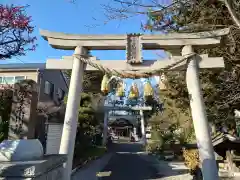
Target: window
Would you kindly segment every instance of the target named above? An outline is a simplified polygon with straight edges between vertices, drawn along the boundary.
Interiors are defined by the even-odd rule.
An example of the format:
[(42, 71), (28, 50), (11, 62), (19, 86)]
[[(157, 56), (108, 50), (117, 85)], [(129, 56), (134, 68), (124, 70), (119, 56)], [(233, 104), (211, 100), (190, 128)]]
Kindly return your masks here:
[(48, 81), (45, 81), (44, 93), (50, 95), (52, 97), (53, 97), (54, 87), (54, 85)]
[(26, 79), (26, 77), (24, 76), (3, 76), (1, 77), (0, 78), (0, 84), (14, 84), (21, 81), (22, 80)]
[(15, 83), (17, 83), (25, 79), (25, 76), (16, 76), (15, 79)]
[(15, 83), (14, 78), (15, 77), (4, 77), (3, 80), (3, 84), (14, 84)]
[(57, 93), (59, 99), (62, 100), (63, 100), (64, 96), (65, 96), (65, 92), (60, 88), (58, 88)]

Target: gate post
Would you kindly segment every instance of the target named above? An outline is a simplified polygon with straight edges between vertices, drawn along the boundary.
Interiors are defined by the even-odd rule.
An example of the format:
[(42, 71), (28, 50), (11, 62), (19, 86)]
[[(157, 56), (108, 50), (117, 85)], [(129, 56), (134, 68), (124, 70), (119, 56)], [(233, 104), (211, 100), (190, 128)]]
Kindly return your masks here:
[[(81, 61), (76, 57), (74, 57), (73, 60), (73, 64), (69, 89), (67, 103), (64, 122), (62, 135), (60, 147), (59, 152), (59, 154), (67, 154), (67, 160), (65, 164), (64, 165), (64, 173), (63, 171), (64, 176), (63, 179), (66, 180), (70, 180), (71, 176), (72, 166), (73, 156), (75, 144), (76, 133), (77, 129), (78, 115), (78, 111), (80, 103), (81, 97), (82, 87), (84, 68), (84, 63)], [(76, 47), (74, 54), (75, 55), (80, 55), (86, 53), (84, 48), (82, 47)]]
[(141, 127), (142, 139), (144, 146), (145, 146), (147, 142), (146, 141), (146, 134), (145, 130), (144, 115), (143, 110), (140, 110), (141, 123)]
[[(217, 167), (216, 163), (214, 153), (211, 136), (209, 131), (209, 127), (205, 109), (205, 106), (203, 100), (199, 77), (199, 64), (198, 57), (194, 56), (189, 59), (189, 61), (186, 74), (186, 80), (190, 101), (191, 112), (197, 141), (200, 158), (200, 159), (202, 166), (202, 171), (204, 180), (219, 180)], [(182, 56), (185, 56), (194, 52), (192, 46), (188, 45), (183, 47), (182, 52)]]

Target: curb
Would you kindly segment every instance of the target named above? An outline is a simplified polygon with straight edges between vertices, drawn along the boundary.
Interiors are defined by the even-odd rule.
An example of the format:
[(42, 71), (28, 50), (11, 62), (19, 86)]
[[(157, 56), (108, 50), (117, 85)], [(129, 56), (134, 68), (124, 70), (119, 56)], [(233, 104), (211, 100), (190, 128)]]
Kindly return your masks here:
[(84, 165), (76, 167), (74, 170), (72, 170), (71, 178), (74, 180), (80, 180), (78, 179), (85, 180), (98, 180), (102, 177), (97, 174), (102, 171), (102, 170), (107, 164), (111, 158), (113, 154), (111, 153), (106, 153), (102, 155), (94, 159), (97, 159), (95, 160), (89, 161)]
[(106, 151), (103, 155), (95, 157), (90, 158), (82, 163), (82, 164), (79, 165), (72, 170), (71, 175), (72, 175), (78, 170), (81, 168), (82, 168), (86, 165), (92, 162), (101, 158), (107, 154), (107, 153)]
[(81, 168), (89, 162), (89, 160), (84, 161), (81, 165), (79, 165), (72, 170), (71, 174), (73, 175), (77, 170)]

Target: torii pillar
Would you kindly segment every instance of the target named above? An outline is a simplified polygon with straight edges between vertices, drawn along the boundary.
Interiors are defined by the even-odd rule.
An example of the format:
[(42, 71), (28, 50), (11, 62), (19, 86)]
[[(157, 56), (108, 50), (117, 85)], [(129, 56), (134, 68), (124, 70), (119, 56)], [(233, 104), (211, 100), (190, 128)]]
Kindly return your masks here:
[[(196, 138), (198, 146), (199, 154), (202, 165), (202, 171), (204, 172), (203, 177), (204, 175), (204, 180), (219, 180), (217, 166), (216, 162), (213, 148), (211, 135), (209, 130), (209, 126), (206, 114), (205, 106), (204, 103), (201, 88), (199, 76), (199, 61), (197, 55), (193, 57), (189, 59), (189, 61), (186, 74), (186, 80), (188, 92), (189, 94), (191, 111), (193, 122)], [(192, 46), (188, 45), (183, 47), (182, 51), (182, 55), (184, 56), (190, 54), (194, 52)]]
[[(66, 163), (64, 165), (65, 170), (63, 174), (63, 179), (65, 180), (69, 180), (71, 176), (72, 168), (72, 164), (74, 151), (76, 134), (78, 118), (78, 109), (80, 105), (83, 78), (84, 68), (84, 63), (75, 57), (74, 56), (73, 61), (72, 71), (69, 90), (66, 109), (64, 122), (62, 136), (60, 145), (59, 154), (67, 154), (68, 156)], [(76, 47), (74, 54), (75, 56), (79, 56), (86, 53), (85, 49), (82, 47)]]

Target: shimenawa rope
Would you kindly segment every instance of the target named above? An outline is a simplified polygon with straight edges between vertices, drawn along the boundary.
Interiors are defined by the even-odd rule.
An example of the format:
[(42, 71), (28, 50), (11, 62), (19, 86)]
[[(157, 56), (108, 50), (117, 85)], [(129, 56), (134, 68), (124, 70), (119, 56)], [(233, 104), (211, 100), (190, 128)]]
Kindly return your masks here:
[(145, 78), (158, 74), (159, 76), (159, 74), (169, 70), (175, 66), (192, 57), (196, 55), (196, 53), (191, 53), (187, 55), (186, 55), (174, 63), (167, 66), (163, 68), (152, 69), (143, 71), (129, 71), (127, 72), (123, 70), (117, 70), (108, 68), (97, 62), (95, 61), (94, 63), (89, 57), (91, 56), (85, 55), (72, 55), (77, 58), (83, 62), (97, 69), (106, 73), (107, 74), (115, 75), (115, 76), (123, 78), (133, 78), (131, 79)]

